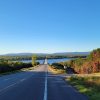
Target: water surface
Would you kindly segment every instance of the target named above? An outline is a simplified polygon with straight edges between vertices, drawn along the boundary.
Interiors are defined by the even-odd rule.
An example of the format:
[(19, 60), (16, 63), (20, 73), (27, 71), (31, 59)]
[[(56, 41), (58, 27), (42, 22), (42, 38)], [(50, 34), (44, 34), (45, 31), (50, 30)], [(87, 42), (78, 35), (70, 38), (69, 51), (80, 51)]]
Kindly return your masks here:
[[(72, 58), (63, 58), (59, 59), (48, 59), (48, 63), (50, 64), (60, 62), (68, 61), (74, 59)], [(26, 63), (32, 62), (32, 60), (22, 60), (24, 61), (20, 61)], [(36, 60), (41, 64), (45, 63), (44, 62), (44, 60)]]

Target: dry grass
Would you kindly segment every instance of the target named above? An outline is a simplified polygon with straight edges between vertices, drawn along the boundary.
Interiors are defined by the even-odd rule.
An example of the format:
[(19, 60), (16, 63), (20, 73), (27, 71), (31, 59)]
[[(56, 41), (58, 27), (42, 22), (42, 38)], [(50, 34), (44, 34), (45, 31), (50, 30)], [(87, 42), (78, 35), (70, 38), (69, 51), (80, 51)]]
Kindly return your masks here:
[(76, 76), (83, 77), (100, 77), (100, 73), (95, 73), (91, 74), (75, 74)]
[(48, 70), (54, 74), (61, 74), (65, 73), (65, 70), (61, 69), (56, 69), (50, 66), (49, 65)]
[(78, 90), (82, 93), (83, 93), (89, 96), (90, 100), (100, 100), (100, 75), (99, 77), (100, 73), (94, 73), (96, 74), (86, 75), (76, 75), (72, 77), (67, 78), (66, 80), (69, 81), (70, 85), (71, 84)]

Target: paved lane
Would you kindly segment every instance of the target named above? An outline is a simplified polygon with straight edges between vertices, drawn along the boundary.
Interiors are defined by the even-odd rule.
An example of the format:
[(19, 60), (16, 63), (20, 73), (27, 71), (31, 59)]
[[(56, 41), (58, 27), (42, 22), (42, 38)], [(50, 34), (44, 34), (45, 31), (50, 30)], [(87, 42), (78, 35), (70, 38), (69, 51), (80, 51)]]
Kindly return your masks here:
[(57, 75), (54, 75), (50, 73), (48, 73), (48, 100), (88, 100), (86, 96), (82, 94), (81, 94), (78, 92), (71, 86), (64, 81), (63, 78)]
[(79, 93), (69, 85), (65, 83), (65, 82), (60, 76), (54, 75), (49, 72), (47, 72), (47, 65), (40, 65), (37, 69), (33, 71), (30, 71), (14, 74), (1, 77), (0, 78), (0, 100), (87, 100), (86, 96), (83, 95)]
[[(5, 83), (3, 84), (6, 84), (5, 87), (4, 86), (1, 92), (0, 90), (0, 100), (43, 100), (44, 96), (44, 91), (45, 79), (45, 75), (47, 74), (45, 74), (47, 71), (47, 66), (43, 65), (42, 64), (39, 68), (34, 71), (28, 72), (18, 73), (21, 74), (17, 76), (17, 74), (13, 76), (20, 78), (18, 77), (20, 76), (21, 78), (17, 80), (14, 80), (14, 77), (10, 79), (9, 79), (7, 83), (8, 83), (8, 86), (5, 81), (2, 81), (5, 80), (6, 77), (5, 76), (4, 79), (1, 81)], [(23, 80), (21, 79), (25, 78), (27, 79)], [(13, 84), (12, 82), (10, 81), (13, 81)], [(7, 77), (8, 79), (8, 75)], [(10, 75), (9, 77), (10, 78)], [(10, 83), (11, 82), (11, 85)]]

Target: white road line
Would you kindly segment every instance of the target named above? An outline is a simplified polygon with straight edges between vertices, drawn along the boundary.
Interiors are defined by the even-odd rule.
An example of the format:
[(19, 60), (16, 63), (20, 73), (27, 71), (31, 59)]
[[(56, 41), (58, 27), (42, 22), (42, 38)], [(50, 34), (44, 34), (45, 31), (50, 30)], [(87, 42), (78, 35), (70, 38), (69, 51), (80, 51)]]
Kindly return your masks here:
[(47, 72), (44, 73), (46, 73), (45, 78), (45, 84), (44, 95), (44, 99), (42, 100), (47, 100)]

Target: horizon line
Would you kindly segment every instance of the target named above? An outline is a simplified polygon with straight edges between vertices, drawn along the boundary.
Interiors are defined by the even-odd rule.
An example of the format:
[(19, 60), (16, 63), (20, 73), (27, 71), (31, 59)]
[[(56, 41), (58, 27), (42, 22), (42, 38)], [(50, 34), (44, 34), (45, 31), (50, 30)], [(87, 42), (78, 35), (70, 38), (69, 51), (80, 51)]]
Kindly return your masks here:
[(81, 52), (92, 52), (90, 51), (69, 51), (65, 52), (61, 51), (63, 52), (12, 52), (4, 53), (0, 53), (0, 55), (15, 54), (22, 54), (26, 53), (35, 54), (48, 54), (61, 53), (73, 53), (78, 52), (76, 53)]

